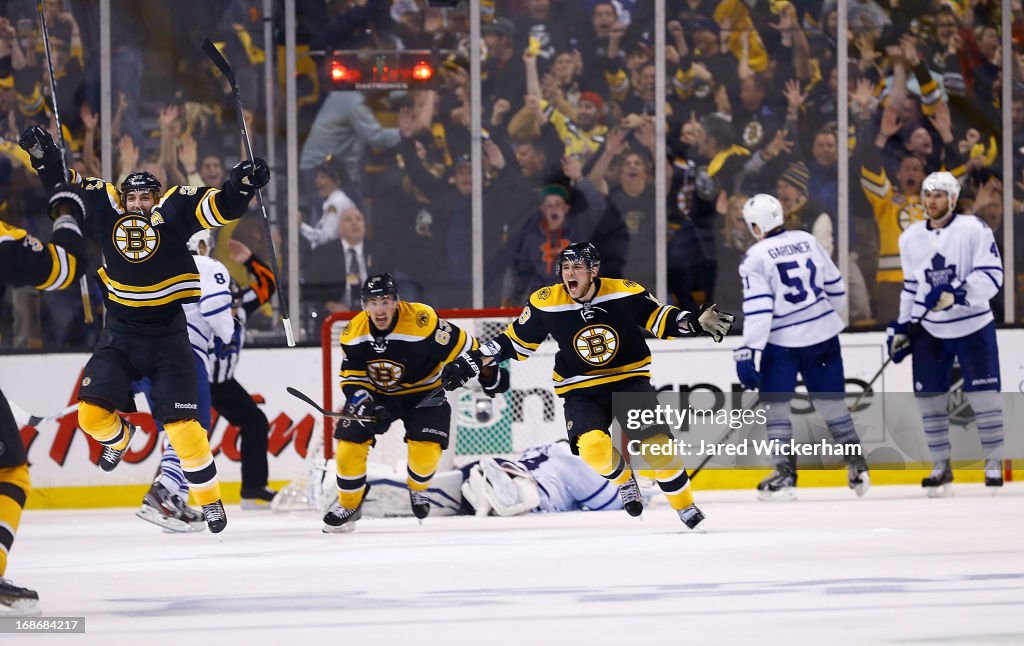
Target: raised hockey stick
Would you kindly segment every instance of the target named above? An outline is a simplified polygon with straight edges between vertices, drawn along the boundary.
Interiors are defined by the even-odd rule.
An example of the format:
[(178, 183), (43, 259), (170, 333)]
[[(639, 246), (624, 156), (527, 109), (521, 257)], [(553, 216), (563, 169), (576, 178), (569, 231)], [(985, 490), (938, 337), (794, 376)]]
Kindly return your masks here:
[[(249, 135), (246, 126), (236, 78), (229, 63), (208, 37), (204, 36), (201, 47), (203, 51), (229, 82), (234, 98), (242, 136), (249, 160), (255, 159)], [(277, 292), (279, 309), (288, 347), (294, 347), (295, 343), (286, 300), (284, 296), (277, 270), (278, 265), (277, 254), (271, 234), (269, 218), (261, 190), (257, 188), (257, 201), (263, 217), (264, 233), (267, 238), (270, 256), (270, 268), (273, 273), (275, 282), (278, 287)]]
[[(42, 0), (40, 0), (37, 5), (49, 75), (49, 82), (54, 115), (58, 136), (58, 141), (61, 153), (61, 161), (63, 178), (66, 183), (69, 177), (64, 156), (66, 148), (57, 100), (57, 90), (47, 25)], [(79, 280), (81, 297), (84, 313), (84, 320), (86, 324), (92, 324), (94, 320), (89, 293), (88, 278), (84, 273)]]
[(355, 416), (340, 412), (328, 411), (323, 408), (312, 399), (300, 391), (292, 387), (286, 387), (286, 391), (293, 396), (305, 402), (323, 415), (349, 421), (374, 423), (378, 420), (374, 417), (360, 416)]

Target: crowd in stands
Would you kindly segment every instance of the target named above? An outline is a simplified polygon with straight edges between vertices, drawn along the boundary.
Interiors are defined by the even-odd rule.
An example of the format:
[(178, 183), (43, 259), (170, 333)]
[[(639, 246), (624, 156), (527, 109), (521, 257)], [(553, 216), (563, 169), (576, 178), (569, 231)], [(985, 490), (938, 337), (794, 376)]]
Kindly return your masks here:
[[(667, 280), (672, 301), (688, 309), (713, 301), (729, 312), (743, 309), (737, 266), (753, 241), (740, 216), (745, 197), (764, 191), (780, 197), (789, 227), (807, 230), (838, 258), (839, 182), (849, 185), (849, 318), (853, 329), (876, 329), (895, 317), (901, 283), (897, 241), (902, 228), (921, 218), (920, 183), (930, 171), (949, 170), (963, 183), (959, 211), (976, 213), (990, 223), (1001, 246), (1003, 218), (1019, 213), (1024, 199), (1024, 22), (1020, 0), (1012, 0), (1012, 70), (1003, 71), (1000, 0), (849, 0), (848, 88), (838, 88), (836, 0), (666, 0), (666, 78), (656, 76), (654, 3), (643, 0), (481, 0), (484, 305), (517, 307), (531, 291), (553, 281), (555, 257), (570, 241), (591, 240), (602, 254), (602, 275), (628, 278), (655, 289), (655, 176), (663, 167), (667, 193)], [(299, 221), (301, 320), (314, 340), (323, 315), (358, 308), (358, 286), (370, 272), (390, 271), (407, 297), (441, 308), (470, 307), (473, 282), (470, 47), (468, 6), (432, 8), (426, 0), (299, 0), (297, 6), (300, 210), (287, 216)], [(214, 34), (238, 69), (242, 93), (251, 98), (252, 132), (264, 132), (262, 2), (247, 0), (185, 1), (153, 16), (152, 3), (113, 0), (114, 179), (140, 166), (169, 184), (218, 184), (240, 154), (233, 108), (195, 43), (198, 32)], [(0, 166), (3, 218), (39, 234), (39, 193), (16, 143), (18, 130), (35, 121), (55, 129), (33, 2), (0, 2), (0, 77), (4, 138)], [(73, 166), (88, 177), (100, 175), (98, 19), (92, 2), (46, 0), (61, 110)], [(430, 50), (440, 65), (433, 89), (365, 92), (333, 89), (324, 64), (333, 50)], [(3, 348), (73, 347), (90, 341), (75, 295), (11, 291), (15, 316), (0, 323)], [(265, 246), (256, 212), (220, 235), (223, 250), (232, 235), (256, 250)], [(656, 87), (666, 84), (667, 157), (655, 154)], [(1003, 178), (1002, 110), (1012, 115), (1014, 178)], [(850, 132), (837, 131), (838, 92), (848, 95)], [(281, 143), (284, 135), (283, 74), (273, 107)], [(1013, 106), (1000, 106), (1003, 79), (1013, 82)], [(1003, 187), (1014, 192), (1014, 214), (1003, 214)], [(838, 158), (847, 154), (850, 177), (838, 177)], [(275, 57), (283, 59), (284, 32), (277, 28)], [(993, 302), (1001, 319), (1002, 297)]]

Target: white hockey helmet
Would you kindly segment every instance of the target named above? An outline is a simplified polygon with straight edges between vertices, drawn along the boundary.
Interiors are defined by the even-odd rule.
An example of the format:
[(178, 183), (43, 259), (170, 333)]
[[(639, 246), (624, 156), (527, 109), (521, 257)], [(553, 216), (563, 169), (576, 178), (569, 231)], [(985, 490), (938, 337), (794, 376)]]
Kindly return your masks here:
[[(754, 237), (762, 238), (770, 232), (784, 224), (784, 210), (778, 199), (768, 194), (760, 193), (748, 199), (744, 204), (742, 210), (743, 218)], [(754, 225), (757, 225), (760, 231), (760, 235), (754, 232)]]
[(921, 188), (921, 198), (923, 202), (926, 192), (939, 191), (945, 192), (948, 198), (949, 202), (947, 213), (940, 216), (938, 219), (944, 218), (948, 213), (953, 211), (958, 200), (961, 189), (959, 181), (950, 173), (946, 171), (932, 172), (923, 180)]
[[(195, 255), (204, 255), (209, 256), (212, 252), (214, 244), (214, 238), (210, 229), (202, 229), (191, 236), (187, 243), (188, 249)], [(204, 243), (206, 247), (205, 253), (200, 253), (200, 243)]]

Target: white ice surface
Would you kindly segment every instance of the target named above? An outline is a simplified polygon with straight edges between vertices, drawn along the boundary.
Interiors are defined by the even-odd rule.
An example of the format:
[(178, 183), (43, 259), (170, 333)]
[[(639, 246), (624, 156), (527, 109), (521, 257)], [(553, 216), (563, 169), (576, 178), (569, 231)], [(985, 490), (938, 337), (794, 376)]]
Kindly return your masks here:
[(1024, 644), (1024, 485), (1010, 484), (993, 498), (979, 485), (958, 485), (955, 498), (929, 500), (915, 487), (876, 487), (861, 501), (844, 489), (802, 489), (796, 503), (758, 503), (750, 491), (697, 493), (711, 530), (705, 535), (688, 534), (663, 500), (639, 521), (618, 512), (539, 515), (511, 518), (429, 518), (421, 527), (413, 518), (362, 520), (352, 535), (324, 535), (316, 515), (229, 511), (229, 524), (220, 541), (207, 533), (173, 536), (135, 518), (132, 510), (26, 512), (7, 574), (16, 583), (39, 590), (43, 616), (86, 616), (86, 636), (0, 636), (1, 644), (353, 644), (636, 644), (775, 643)]

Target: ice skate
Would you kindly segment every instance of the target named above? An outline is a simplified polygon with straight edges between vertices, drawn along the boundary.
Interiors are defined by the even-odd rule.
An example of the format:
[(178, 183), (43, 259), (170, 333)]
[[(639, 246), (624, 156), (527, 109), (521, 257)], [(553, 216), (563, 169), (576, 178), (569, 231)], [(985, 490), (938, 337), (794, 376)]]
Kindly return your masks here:
[(695, 504), (691, 505), (678, 511), (679, 518), (682, 520), (689, 530), (701, 533), (706, 533), (705, 522), (705, 516)]
[(22, 613), (34, 608), (38, 602), (38, 593), (32, 590), (15, 586), (10, 580), (0, 577), (0, 610), (7, 611), (7, 610)]
[(368, 484), (364, 490), (363, 497), (356, 509), (349, 509), (342, 507), (337, 497), (323, 518), (324, 525), (321, 530), (325, 533), (345, 533), (353, 531), (355, 527), (355, 523), (361, 518), (361, 510), (370, 489)]
[(145, 495), (143, 499), (141, 508), (136, 512), (137, 517), (157, 525), (168, 531), (182, 533), (203, 531), (206, 527), (205, 519), (201, 513), (187, 506), (179, 496), (171, 493), (157, 480)]
[(927, 477), (922, 480), (922, 486), (926, 491), (927, 496), (931, 498), (946, 497), (953, 495), (952, 483), (953, 481), (953, 474), (949, 460), (939, 460), (934, 465), (932, 473)]
[(430, 514), (430, 501), (425, 492), (409, 489), (411, 509), (414, 515), (421, 522)]
[(848, 474), (848, 482), (849, 488), (853, 490), (858, 497), (863, 497), (870, 486), (870, 477), (868, 468), (865, 460), (861, 455), (850, 458), (847, 466)]
[(1003, 485), (1003, 464), (1001, 460), (995, 459), (990, 459), (985, 461), (985, 485), (989, 492), (994, 495)]
[(116, 468), (130, 444), (136, 432), (137, 428), (122, 419), (121, 421), (123, 430), (127, 435), (127, 442), (123, 448), (118, 450), (104, 445), (99, 462), (99, 466), (105, 471), (109, 472)]
[(276, 493), (265, 486), (264, 487), (248, 489), (243, 488), (241, 491), (241, 509), (246, 510), (267, 510), (271, 509), (271, 504)]
[(630, 479), (619, 488), (619, 492), (622, 502), (624, 510), (632, 517), (638, 517), (642, 515), (643, 509), (642, 495), (635, 477), (636, 476), (631, 474)]
[(796, 499), (796, 489), (797, 475), (794, 466), (788, 463), (783, 463), (778, 466), (775, 471), (760, 483), (757, 487), (759, 500), (766, 501), (791, 501)]
[(202, 506), (203, 514), (206, 520), (210, 532), (215, 534), (223, 531), (226, 526), (227, 522), (225, 510), (221, 500), (216, 501)]

